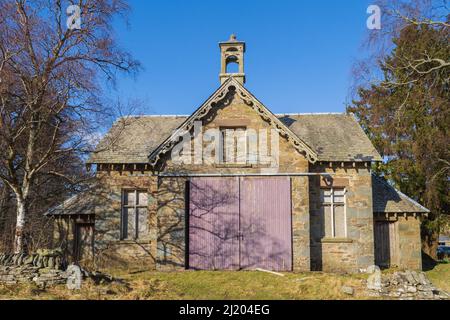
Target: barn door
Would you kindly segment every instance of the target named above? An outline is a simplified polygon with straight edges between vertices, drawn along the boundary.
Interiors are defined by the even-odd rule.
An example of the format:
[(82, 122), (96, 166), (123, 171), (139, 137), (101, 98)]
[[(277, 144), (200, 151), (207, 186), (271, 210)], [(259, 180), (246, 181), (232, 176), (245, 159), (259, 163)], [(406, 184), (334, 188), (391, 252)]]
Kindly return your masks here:
[(285, 177), (249, 178), (192, 178), (190, 185), (190, 198), (188, 264), (191, 269), (212, 270), (226, 270), (263, 268), (271, 270), (286, 271), (292, 270), (292, 242), (290, 184), (290, 179)]
[(189, 241), (189, 267), (193, 269), (208, 270), (231, 270), (239, 268), (239, 178), (192, 178), (190, 185)]
[(289, 271), (292, 269), (291, 218), (290, 179), (286, 177), (268, 177), (266, 178), (242, 178), (240, 190), (241, 190), (240, 221), (241, 245), (240, 260), (241, 268), (246, 269), (251, 269), (260, 268), (277, 271)]

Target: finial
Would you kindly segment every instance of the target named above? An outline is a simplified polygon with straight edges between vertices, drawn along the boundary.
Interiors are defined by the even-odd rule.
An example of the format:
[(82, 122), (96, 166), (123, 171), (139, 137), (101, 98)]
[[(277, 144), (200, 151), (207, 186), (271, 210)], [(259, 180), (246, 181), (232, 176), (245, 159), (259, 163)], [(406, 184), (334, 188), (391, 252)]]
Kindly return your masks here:
[(235, 34), (234, 33), (230, 35), (229, 41), (236, 41), (237, 39)]

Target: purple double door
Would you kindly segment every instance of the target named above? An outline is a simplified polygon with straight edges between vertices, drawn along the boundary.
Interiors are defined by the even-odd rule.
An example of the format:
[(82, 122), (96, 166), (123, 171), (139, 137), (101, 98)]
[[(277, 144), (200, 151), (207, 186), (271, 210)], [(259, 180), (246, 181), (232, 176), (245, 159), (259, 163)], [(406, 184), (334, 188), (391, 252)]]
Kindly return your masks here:
[(203, 270), (230, 270), (262, 268), (277, 271), (292, 271), (292, 240), (290, 184), (290, 179), (286, 177), (234, 177), (218, 178), (214, 177), (206, 178), (191, 178), (190, 188), (189, 241), (189, 268)]

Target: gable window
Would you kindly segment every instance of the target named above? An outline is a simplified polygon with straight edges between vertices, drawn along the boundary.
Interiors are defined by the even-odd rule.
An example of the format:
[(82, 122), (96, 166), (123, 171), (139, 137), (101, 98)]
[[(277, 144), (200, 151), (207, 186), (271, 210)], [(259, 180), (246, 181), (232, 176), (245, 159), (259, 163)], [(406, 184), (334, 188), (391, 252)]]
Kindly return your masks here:
[(345, 209), (345, 188), (329, 188), (327, 189), (321, 189), (321, 203), (323, 215), (323, 219), (324, 235), (327, 238), (346, 238), (347, 234), (346, 207)]
[(221, 163), (228, 164), (247, 164), (247, 144), (246, 127), (220, 127), (220, 151), (219, 158)]
[(148, 195), (146, 191), (142, 190), (124, 190), (122, 196), (121, 235), (121, 240), (133, 240), (145, 238), (148, 234)]

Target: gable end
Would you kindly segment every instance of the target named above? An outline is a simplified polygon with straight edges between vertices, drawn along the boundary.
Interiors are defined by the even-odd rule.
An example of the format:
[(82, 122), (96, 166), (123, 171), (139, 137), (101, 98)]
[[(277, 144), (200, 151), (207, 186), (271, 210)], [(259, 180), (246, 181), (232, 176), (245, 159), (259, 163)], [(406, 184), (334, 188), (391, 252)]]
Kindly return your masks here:
[(315, 151), (288, 128), (271, 112), (237, 81), (231, 76), (213, 95), (184, 122), (180, 126), (177, 130), (149, 155), (149, 163), (154, 167), (162, 156), (168, 152), (178, 143), (181, 138), (180, 132), (185, 131), (189, 131), (194, 127), (194, 122), (203, 119), (218, 103), (223, 103), (227, 104), (231, 99), (233, 95), (237, 94), (245, 103), (259, 114), (263, 120), (267, 121), (279, 134), (290, 142), (298, 152), (304, 154), (308, 161), (313, 164), (318, 161), (318, 156)]

